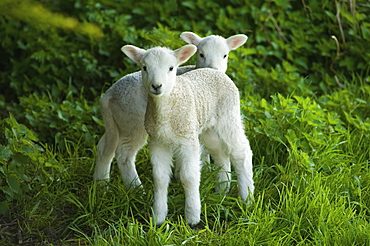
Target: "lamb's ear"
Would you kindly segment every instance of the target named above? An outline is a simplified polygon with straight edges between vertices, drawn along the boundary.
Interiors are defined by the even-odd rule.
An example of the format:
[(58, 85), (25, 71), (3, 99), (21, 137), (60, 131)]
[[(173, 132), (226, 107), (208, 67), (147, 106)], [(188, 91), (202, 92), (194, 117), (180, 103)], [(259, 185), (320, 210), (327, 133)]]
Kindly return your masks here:
[(248, 37), (246, 35), (242, 34), (238, 34), (230, 37), (226, 39), (227, 44), (230, 50), (234, 50), (241, 46), (242, 45), (247, 41)]
[(183, 32), (180, 36), (183, 40), (189, 44), (191, 44), (198, 45), (199, 43), (202, 39), (201, 37), (200, 37), (196, 34), (192, 32)]
[(126, 45), (121, 48), (121, 50), (122, 52), (129, 57), (129, 58), (137, 63), (140, 63), (140, 61), (146, 51), (147, 50), (142, 49), (132, 45)]
[(196, 53), (197, 49), (198, 48), (194, 45), (191, 44), (187, 45), (186, 45), (174, 51), (175, 57), (177, 58), (178, 64), (179, 65), (180, 65), (186, 62), (190, 57)]

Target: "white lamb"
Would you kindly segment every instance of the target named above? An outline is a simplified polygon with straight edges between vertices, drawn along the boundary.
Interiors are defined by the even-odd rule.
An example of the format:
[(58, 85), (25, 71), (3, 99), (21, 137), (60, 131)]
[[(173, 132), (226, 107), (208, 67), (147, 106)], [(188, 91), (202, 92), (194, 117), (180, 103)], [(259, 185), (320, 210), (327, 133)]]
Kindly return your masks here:
[[(198, 69), (176, 76), (177, 67), (188, 60), (196, 51), (196, 45), (187, 45), (174, 51), (166, 48), (156, 47), (146, 51), (131, 45), (122, 46), (122, 51), (131, 59), (142, 66), (142, 82), (147, 93), (149, 94), (145, 118), (145, 128), (150, 137), (149, 146), (153, 168), (154, 194), (153, 216), (157, 224), (163, 223), (167, 214), (167, 191), (171, 176), (174, 156), (179, 170), (180, 179), (183, 185), (185, 193), (185, 218), (190, 225), (194, 225), (200, 222), (201, 203), (199, 191), (201, 164), (200, 166), (201, 142), (208, 149), (216, 164), (220, 165), (225, 170), (230, 170), (230, 158), (237, 175), (239, 192), (239, 196), (244, 200), (251, 198), (254, 190), (252, 163), (252, 152), (248, 141), (244, 134), (243, 126), (240, 114), (239, 92), (231, 79), (223, 72), (207, 68)], [(226, 174), (225, 179), (220, 181), (230, 182)]]
[[(123, 77), (110, 87), (100, 100), (102, 114), (105, 127), (105, 133), (100, 140), (97, 147), (97, 157), (94, 175), (94, 180), (108, 180), (110, 176), (111, 163), (115, 155), (123, 181), (127, 187), (136, 187), (141, 185), (135, 166), (135, 160), (137, 153), (147, 141), (147, 134), (144, 127), (144, 119), (147, 101), (148, 96), (141, 82), (141, 70)], [(185, 32), (180, 35), (186, 42), (194, 44), (199, 47), (198, 61), (196, 67), (209, 67), (225, 72), (227, 68), (227, 59), (229, 51), (237, 48), (246, 42), (248, 36), (242, 35), (238, 35), (232, 36), (226, 39), (222, 37), (213, 35), (208, 37), (202, 38), (191, 32)], [(187, 66), (178, 68), (177, 73), (181, 74), (194, 69), (194, 66)]]
[(226, 39), (220, 36), (214, 35), (209, 36), (202, 38), (195, 34), (191, 32), (184, 32), (179, 36), (189, 44), (194, 44), (197, 48), (197, 59), (196, 68), (213, 68), (226, 73), (227, 68), (228, 54), (230, 50), (234, 50), (242, 45), (246, 42), (248, 37), (246, 35), (240, 34), (232, 36)]

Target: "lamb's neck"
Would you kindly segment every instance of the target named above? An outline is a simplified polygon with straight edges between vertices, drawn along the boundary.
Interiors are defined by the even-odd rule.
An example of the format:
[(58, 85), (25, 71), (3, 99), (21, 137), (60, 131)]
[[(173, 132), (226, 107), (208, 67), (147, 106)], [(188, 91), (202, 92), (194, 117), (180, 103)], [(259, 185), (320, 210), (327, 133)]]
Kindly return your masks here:
[(170, 115), (168, 111), (172, 109), (171, 108), (169, 101), (169, 96), (156, 97), (154, 98), (150, 96), (149, 96), (148, 100), (147, 109), (148, 116), (150, 117), (157, 122), (160, 121), (160, 122), (166, 119)]
[(167, 138), (169, 136), (176, 137), (176, 139), (198, 139), (199, 123), (198, 125), (195, 106), (192, 102), (192, 97), (187, 97), (180, 93), (176, 93), (172, 95), (154, 98), (149, 95), (145, 120), (145, 127), (151, 138), (159, 137), (163, 138), (163, 137)]

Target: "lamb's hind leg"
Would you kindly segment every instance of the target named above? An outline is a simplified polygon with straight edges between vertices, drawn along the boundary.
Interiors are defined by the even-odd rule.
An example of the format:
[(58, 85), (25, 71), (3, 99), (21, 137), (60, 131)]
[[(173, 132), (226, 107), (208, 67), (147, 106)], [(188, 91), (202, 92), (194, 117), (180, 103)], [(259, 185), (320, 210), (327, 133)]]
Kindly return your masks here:
[(233, 166), (236, 172), (238, 181), (239, 195), (243, 200), (252, 199), (254, 188), (253, 174), (252, 165), (252, 152), (249, 143), (249, 141), (245, 138), (238, 147), (236, 147), (232, 150), (231, 155)]
[(114, 157), (117, 148), (119, 136), (119, 131), (114, 119), (111, 106), (111, 99), (110, 95), (105, 95), (101, 98), (100, 103), (101, 108), (105, 129), (105, 133), (99, 141), (97, 148), (97, 156), (94, 174), (93, 176), (94, 180), (100, 180), (98, 181), (108, 180), (110, 177), (110, 173), (111, 163)]
[(221, 167), (217, 175), (218, 179), (218, 184), (216, 187), (216, 192), (228, 192), (230, 188), (231, 172), (229, 156), (227, 150), (223, 145), (221, 140), (217, 134), (214, 131), (208, 130), (201, 135), (201, 139), (204, 145), (212, 157), (212, 158), (217, 166)]
[(135, 164), (136, 156), (138, 152), (143, 146), (146, 143), (147, 135), (143, 127), (138, 127), (132, 134), (128, 134), (131, 136), (121, 136), (125, 134), (121, 134), (121, 135), (116, 152), (117, 163), (122, 177), (123, 181), (127, 188), (135, 188), (141, 186), (141, 182), (137, 172)]
[(237, 175), (239, 192), (239, 196), (244, 200), (251, 199), (254, 191), (253, 173), (252, 164), (252, 151), (248, 140), (244, 134), (243, 128), (241, 124), (233, 124), (235, 125), (229, 126), (223, 130), (224, 136), (223, 134), (224, 141), (230, 149), (231, 161)]
[(94, 174), (93, 176), (94, 180), (102, 181), (105, 180), (109, 180), (110, 176), (110, 171), (112, 159), (114, 158), (114, 154), (117, 147), (118, 139), (118, 130), (116, 134), (112, 134), (112, 136), (107, 135), (107, 133), (104, 134), (100, 140), (97, 146), (97, 157)]

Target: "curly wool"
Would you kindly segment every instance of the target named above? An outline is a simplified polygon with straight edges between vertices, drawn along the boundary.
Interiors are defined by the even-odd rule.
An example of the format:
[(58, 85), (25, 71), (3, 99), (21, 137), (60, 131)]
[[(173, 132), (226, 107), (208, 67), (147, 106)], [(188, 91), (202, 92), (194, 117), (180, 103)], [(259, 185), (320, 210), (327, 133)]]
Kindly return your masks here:
[(157, 137), (163, 139), (167, 139), (168, 144), (174, 144), (174, 137), (179, 139), (198, 138), (199, 134), (205, 130), (204, 127), (209, 128), (214, 126), (224, 111), (231, 111), (232, 107), (227, 106), (232, 105), (239, 104), (238, 90), (232, 80), (224, 73), (207, 68), (203, 68), (188, 72), (177, 77), (176, 84), (171, 94), (166, 98), (162, 97), (158, 99), (149, 98), (148, 107), (146, 111), (145, 123), (145, 127), (148, 133), (152, 137)]

